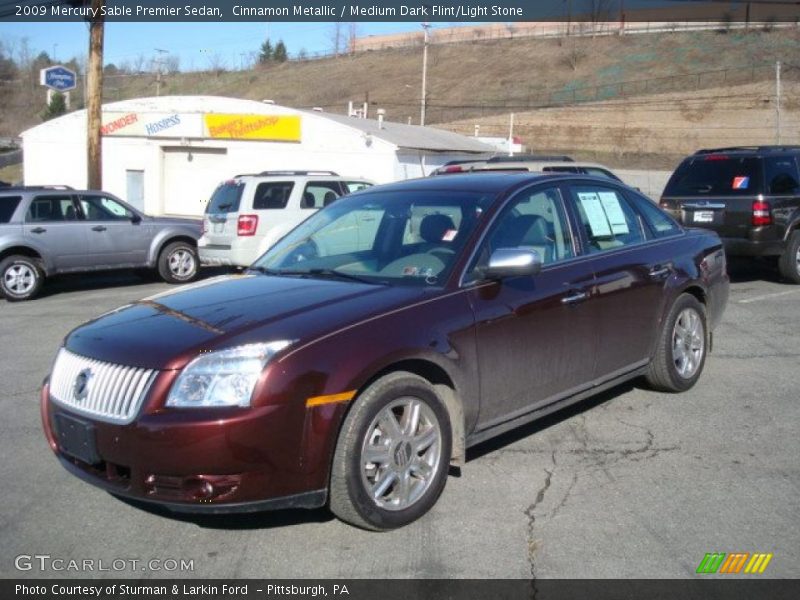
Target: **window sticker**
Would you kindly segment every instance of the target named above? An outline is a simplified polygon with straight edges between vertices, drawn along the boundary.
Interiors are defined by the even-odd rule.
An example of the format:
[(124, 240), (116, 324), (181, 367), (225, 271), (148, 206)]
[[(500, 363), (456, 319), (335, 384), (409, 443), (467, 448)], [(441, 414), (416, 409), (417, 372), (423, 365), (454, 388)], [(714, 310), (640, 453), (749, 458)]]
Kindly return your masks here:
[(453, 229), (449, 229), (444, 232), (444, 233), (442, 237), (442, 241), (446, 242), (450, 242), (454, 240), (457, 234), (457, 230)]
[(578, 197), (587, 219), (593, 237), (607, 237), (612, 236), (612, 231), (602, 203), (597, 194), (593, 192), (578, 192)]
[(624, 213), (621, 207), (619, 198), (615, 192), (597, 192), (609, 222), (613, 235), (626, 235), (630, 233)]
[(738, 190), (743, 189), (748, 189), (749, 185), (749, 181), (750, 177), (746, 176), (737, 176), (733, 178), (732, 189)]

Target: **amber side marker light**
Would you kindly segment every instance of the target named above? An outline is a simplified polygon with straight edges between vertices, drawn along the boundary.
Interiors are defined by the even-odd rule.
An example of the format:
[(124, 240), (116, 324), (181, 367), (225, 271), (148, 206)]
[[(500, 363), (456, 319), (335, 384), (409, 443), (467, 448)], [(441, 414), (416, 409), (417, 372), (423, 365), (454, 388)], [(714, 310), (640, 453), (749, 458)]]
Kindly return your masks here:
[(356, 390), (351, 390), (351, 391), (335, 394), (312, 397), (306, 400), (306, 407), (313, 407), (328, 404), (346, 402), (351, 400), (356, 395)]

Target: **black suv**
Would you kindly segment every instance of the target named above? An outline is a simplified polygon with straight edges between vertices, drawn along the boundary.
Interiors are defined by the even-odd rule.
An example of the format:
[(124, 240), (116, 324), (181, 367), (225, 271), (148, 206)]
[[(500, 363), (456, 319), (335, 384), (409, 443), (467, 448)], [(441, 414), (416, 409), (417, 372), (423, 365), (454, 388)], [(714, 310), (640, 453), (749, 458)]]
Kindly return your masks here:
[(779, 270), (784, 278), (800, 285), (800, 176), (797, 171), (800, 146), (760, 146), (701, 150), (686, 158), (675, 171), (666, 186), (660, 204), (686, 225), (713, 229), (720, 235), (729, 256), (750, 256), (779, 257)]

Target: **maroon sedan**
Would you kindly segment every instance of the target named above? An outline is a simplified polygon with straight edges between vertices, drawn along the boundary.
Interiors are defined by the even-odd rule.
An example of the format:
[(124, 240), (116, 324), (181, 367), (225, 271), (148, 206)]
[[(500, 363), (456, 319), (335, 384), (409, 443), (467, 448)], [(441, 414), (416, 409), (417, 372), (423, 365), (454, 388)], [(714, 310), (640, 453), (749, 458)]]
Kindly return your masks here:
[(449, 465), (463, 462), (468, 447), (639, 375), (660, 391), (687, 391), (699, 378), (729, 291), (720, 239), (712, 231), (684, 229), (638, 192), (610, 180), (574, 175), (482, 174), (450, 178), (429, 178), (376, 187), (333, 203), (288, 234), (243, 274), (208, 280), (125, 306), (75, 329), (67, 336), (41, 393), (44, 428), (52, 450), (70, 472), (117, 495), (156, 503), (176, 511), (217, 512), (328, 505), (337, 516), (361, 527), (380, 530), (403, 526), (429, 511), (444, 487)]

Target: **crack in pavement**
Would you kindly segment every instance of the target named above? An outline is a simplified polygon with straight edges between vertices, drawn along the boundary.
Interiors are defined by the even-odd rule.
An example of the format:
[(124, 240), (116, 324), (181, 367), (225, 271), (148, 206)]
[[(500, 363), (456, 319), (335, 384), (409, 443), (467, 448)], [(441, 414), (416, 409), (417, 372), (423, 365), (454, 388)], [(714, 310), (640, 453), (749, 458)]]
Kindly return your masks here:
[(539, 546), (539, 541), (534, 538), (534, 530), (536, 518), (535, 512), (537, 508), (543, 501), (547, 491), (550, 487), (553, 475), (557, 466), (555, 458), (555, 450), (551, 452), (552, 470), (545, 469), (546, 476), (543, 485), (539, 490), (533, 503), (528, 506), (524, 513), (528, 519), (528, 559), (530, 572), (532, 592), (532, 598), (536, 598), (538, 591), (536, 583), (535, 560), (535, 554)]

